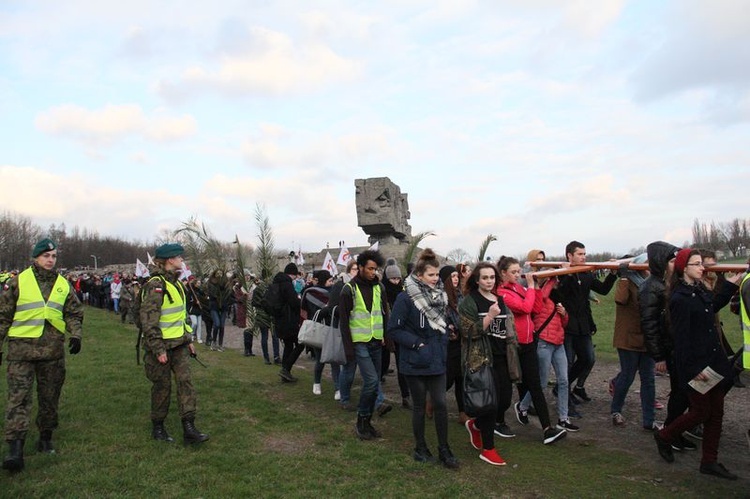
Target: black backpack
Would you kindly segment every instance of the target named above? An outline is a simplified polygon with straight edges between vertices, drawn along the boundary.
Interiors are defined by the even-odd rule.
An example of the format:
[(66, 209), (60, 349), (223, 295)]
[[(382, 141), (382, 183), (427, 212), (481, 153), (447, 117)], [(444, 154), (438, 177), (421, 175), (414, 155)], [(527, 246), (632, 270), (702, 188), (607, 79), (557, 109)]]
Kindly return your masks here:
[(251, 306), (264, 312), (272, 317), (276, 317), (281, 315), (282, 309), (280, 286), (278, 283), (273, 283), (268, 284), (261, 282), (253, 292), (253, 295), (251, 299)]

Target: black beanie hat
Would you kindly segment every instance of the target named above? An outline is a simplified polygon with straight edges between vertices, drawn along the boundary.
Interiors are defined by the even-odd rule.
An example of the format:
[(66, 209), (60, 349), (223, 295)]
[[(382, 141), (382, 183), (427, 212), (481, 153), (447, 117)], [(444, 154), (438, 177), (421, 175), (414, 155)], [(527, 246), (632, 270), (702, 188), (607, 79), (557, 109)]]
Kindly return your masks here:
[(285, 266), (284, 271), (285, 274), (294, 275), (296, 276), (300, 273), (296, 264), (292, 262), (291, 262)]
[(452, 273), (457, 271), (456, 267), (449, 265), (447, 265), (442, 267), (439, 271), (440, 280), (445, 283), (450, 277)]

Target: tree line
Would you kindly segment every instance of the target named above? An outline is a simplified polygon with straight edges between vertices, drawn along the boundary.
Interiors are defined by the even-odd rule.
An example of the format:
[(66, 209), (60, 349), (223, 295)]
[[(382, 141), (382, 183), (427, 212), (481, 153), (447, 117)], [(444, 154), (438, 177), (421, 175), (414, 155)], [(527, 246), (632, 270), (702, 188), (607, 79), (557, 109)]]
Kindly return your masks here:
[(748, 248), (750, 248), (750, 220), (736, 218), (729, 222), (707, 223), (695, 218), (692, 230), (693, 241), (692, 246), (697, 248), (710, 249), (716, 251), (721, 251), (734, 257), (742, 257), (746, 256)]
[(131, 241), (112, 236), (101, 236), (96, 230), (82, 229), (76, 226), (69, 230), (64, 223), (58, 225), (52, 224), (46, 229), (33, 222), (29, 217), (5, 210), (0, 216), (0, 270), (21, 269), (29, 265), (31, 250), (37, 241), (44, 237), (48, 237), (54, 240), (58, 246), (58, 268), (104, 267), (111, 264), (134, 263), (137, 257), (143, 259), (147, 251), (152, 252), (155, 244), (149, 242)]

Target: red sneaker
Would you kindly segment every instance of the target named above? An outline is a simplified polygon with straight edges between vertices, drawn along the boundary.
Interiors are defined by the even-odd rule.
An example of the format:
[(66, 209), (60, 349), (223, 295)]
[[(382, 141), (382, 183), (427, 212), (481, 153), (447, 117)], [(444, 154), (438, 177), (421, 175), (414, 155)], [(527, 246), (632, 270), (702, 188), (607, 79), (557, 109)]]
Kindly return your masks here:
[(497, 466), (502, 466), (507, 465), (505, 461), (497, 452), (495, 448), (489, 450), (483, 450), (480, 455), (480, 459), (492, 465)]
[(468, 432), (469, 432), (471, 445), (478, 450), (482, 449), (482, 438), (481, 433), (474, 424), (474, 419), (470, 419), (466, 421), (465, 426)]

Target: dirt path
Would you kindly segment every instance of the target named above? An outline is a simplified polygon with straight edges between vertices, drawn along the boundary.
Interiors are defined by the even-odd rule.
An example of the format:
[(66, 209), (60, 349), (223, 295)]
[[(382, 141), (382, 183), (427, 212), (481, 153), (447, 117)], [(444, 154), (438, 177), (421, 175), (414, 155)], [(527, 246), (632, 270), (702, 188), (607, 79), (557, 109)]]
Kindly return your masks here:
[[(610, 418), (610, 406), (611, 398), (608, 393), (608, 382), (620, 370), (617, 363), (598, 361), (586, 384), (587, 392), (593, 400), (577, 407), (584, 417), (572, 421), (581, 427), (581, 431), (567, 436), (572, 439), (635, 455), (654, 470), (654, 480), (658, 480), (662, 474), (680, 470), (697, 472), (700, 461), (700, 451), (676, 453), (676, 461), (670, 465), (664, 462), (658, 455), (652, 435), (641, 428), (640, 401), (638, 393), (640, 383), (637, 376), (630, 390), (622, 413), (626, 420), (626, 427), (614, 427)], [(750, 426), (750, 371), (745, 371), (741, 378), (748, 388), (732, 389), (726, 397), (722, 436), (719, 452), (719, 459), (727, 468), (740, 476), (740, 483), (750, 484), (750, 449), (746, 434)], [(386, 397), (398, 407), (401, 401), (396, 374), (387, 374), (383, 387)], [(506, 421), (522, 439), (535, 439), (538, 431), (530, 426), (524, 428), (518, 424), (511, 408), (506, 415)], [(227, 326), (225, 333), (225, 346), (243, 351), (242, 331), (234, 326)], [(656, 380), (656, 398), (666, 404), (669, 387), (669, 378), (658, 376)], [(312, 370), (313, 362), (307, 355), (303, 354), (294, 369)], [(454, 396), (448, 395), (450, 418), (456, 420), (457, 414)], [(256, 338), (254, 348), (258, 361), (262, 361), (260, 346)], [(667, 409), (656, 411), (656, 419), (663, 422)], [(324, 374), (324, 383), (330, 383), (330, 375), (327, 368)], [(556, 407), (550, 406), (550, 417), (556, 417)], [(548, 393), (547, 403), (554, 404), (555, 399)], [(395, 369), (395, 358), (392, 358), (391, 367)]]

